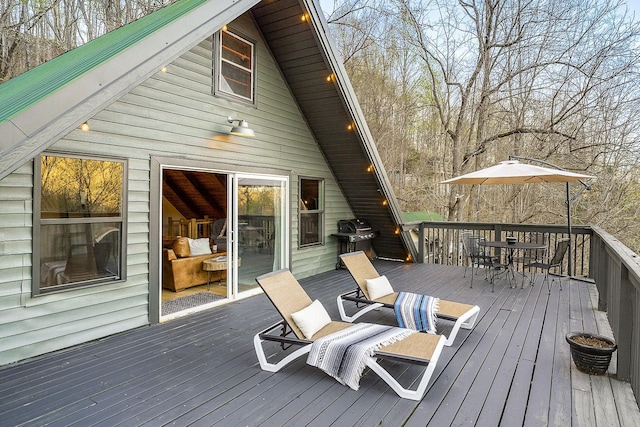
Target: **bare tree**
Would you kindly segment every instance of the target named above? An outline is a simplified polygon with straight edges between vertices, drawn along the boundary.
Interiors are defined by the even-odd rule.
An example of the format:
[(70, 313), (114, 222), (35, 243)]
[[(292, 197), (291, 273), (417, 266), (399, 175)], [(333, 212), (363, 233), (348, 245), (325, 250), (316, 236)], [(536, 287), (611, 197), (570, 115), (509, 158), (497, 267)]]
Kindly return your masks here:
[(139, 0), (135, 1), (115, 0), (0, 0), (0, 83), (48, 60), (145, 15), (173, 1), (171, 0)]
[[(639, 26), (627, 14), (623, 1), (564, 1), (472, 0), (446, 1), (396, 0), (389, 2), (349, 1), (333, 15), (334, 29), (340, 21), (338, 35), (348, 71), (404, 209), (438, 209), (452, 220), (479, 220), (552, 223), (564, 220), (564, 191), (552, 188), (512, 186), (499, 190), (492, 188), (437, 186), (437, 181), (506, 160), (509, 154), (541, 159), (572, 170), (586, 171), (603, 178), (603, 186), (596, 184), (573, 203), (577, 223), (607, 224), (610, 232), (629, 230), (630, 222), (616, 219), (637, 212), (640, 202), (627, 195), (637, 189), (637, 172), (630, 166), (638, 163), (638, 105), (637, 74)], [(400, 134), (396, 129), (415, 129)], [(373, 83), (378, 93), (371, 95)]]

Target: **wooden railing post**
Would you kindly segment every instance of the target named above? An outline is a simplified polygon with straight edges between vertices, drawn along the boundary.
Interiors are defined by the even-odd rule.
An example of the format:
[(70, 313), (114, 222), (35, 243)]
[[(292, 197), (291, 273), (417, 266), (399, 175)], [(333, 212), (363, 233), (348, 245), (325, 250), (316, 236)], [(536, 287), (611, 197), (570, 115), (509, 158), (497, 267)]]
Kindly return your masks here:
[(425, 248), (425, 237), (424, 232), (425, 228), (424, 223), (421, 223), (419, 227), (418, 238), (418, 263), (424, 263), (425, 253), (424, 246)]
[[(624, 381), (630, 381), (632, 377), (633, 364), (637, 364), (637, 353), (633, 351), (632, 347), (633, 339), (633, 329), (638, 326), (637, 321), (634, 326), (634, 319), (633, 307), (638, 302), (636, 299), (637, 293), (630, 281), (629, 282), (628, 270), (623, 266), (619, 272), (620, 287), (619, 302), (617, 313), (617, 325), (616, 342), (618, 346), (617, 353), (617, 378)], [(636, 369), (640, 368), (636, 365)]]

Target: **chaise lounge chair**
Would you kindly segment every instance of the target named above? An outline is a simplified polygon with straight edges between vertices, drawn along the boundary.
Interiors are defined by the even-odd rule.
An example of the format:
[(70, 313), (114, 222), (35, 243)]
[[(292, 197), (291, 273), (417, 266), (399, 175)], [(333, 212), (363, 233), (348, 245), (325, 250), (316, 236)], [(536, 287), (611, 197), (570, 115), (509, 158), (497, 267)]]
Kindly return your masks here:
[[(356, 290), (338, 295), (337, 302), (342, 321), (352, 322), (368, 312), (381, 307), (394, 309), (394, 304), (399, 292), (393, 292), (377, 298), (371, 298), (367, 288), (367, 281), (380, 277), (380, 275), (364, 252), (358, 251), (340, 255), (342, 261), (358, 285)], [(455, 322), (446, 342), (446, 346), (452, 346), (459, 329), (472, 329), (479, 314), (479, 306), (440, 299), (436, 315), (438, 319), (445, 319)], [(360, 308), (355, 314), (348, 316), (345, 310), (345, 301), (350, 301)]]
[[(362, 324), (354, 325), (346, 322), (332, 321), (325, 312), (328, 323), (315, 325), (313, 329), (307, 331), (305, 323), (298, 318), (300, 311), (321, 303), (313, 302), (288, 269), (282, 269), (256, 278), (256, 280), (280, 314), (283, 320), (256, 334), (254, 338), (254, 346), (261, 368), (266, 371), (277, 372), (290, 363), (312, 351), (313, 342), (349, 328), (356, 328)], [(406, 337), (387, 345), (383, 345), (374, 351), (373, 355), (364, 357), (365, 365), (377, 374), (402, 398), (419, 400), (423, 397), (444, 345), (445, 336), (419, 333), (412, 333)], [(378, 363), (378, 359), (421, 365), (424, 369), (416, 387), (406, 389), (384, 368)], [(300, 347), (277, 362), (268, 362), (263, 344), (265, 341), (279, 343), (283, 350), (293, 345)], [(317, 316), (311, 319), (314, 323)], [(298, 320), (300, 327), (294, 318)]]

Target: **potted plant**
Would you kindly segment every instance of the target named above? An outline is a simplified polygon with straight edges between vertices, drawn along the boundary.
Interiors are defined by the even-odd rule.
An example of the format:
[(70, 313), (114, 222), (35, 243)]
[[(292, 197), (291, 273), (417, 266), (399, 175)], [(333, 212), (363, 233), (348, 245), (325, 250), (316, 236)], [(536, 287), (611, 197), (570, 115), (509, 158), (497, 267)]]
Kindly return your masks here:
[(603, 375), (607, 370), (610, 363), (613, 352), (617, 349), (617, 345), (612, 339), (599, 335), (588, 333), (572, 332), (566, 335), (566, 339), (570, 346), (572, 358), (578, 369), (583, 372), (592, 375)]

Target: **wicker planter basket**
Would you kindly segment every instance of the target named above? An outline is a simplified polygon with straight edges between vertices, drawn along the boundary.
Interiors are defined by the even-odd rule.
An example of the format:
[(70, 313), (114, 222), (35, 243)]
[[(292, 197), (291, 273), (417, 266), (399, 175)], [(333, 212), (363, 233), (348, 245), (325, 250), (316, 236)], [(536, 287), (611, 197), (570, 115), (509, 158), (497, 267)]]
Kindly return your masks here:
[[(603, 336), (587, 333), (581, 333), (573, 332), (566, 335), (566, 339), (570, 346), (572, 358), (577, 368), (581, 371), (590, 375), (604, 375), (609, 366), (613, 352), (618, 348), (613, 340)], [(585, 338), (595, 344), (593, 345), (580, 343), (580, 338)]]

